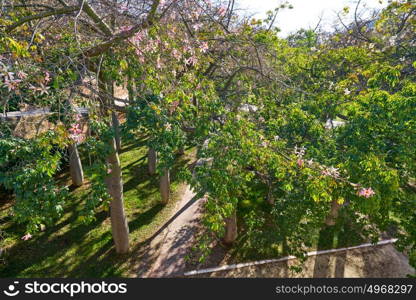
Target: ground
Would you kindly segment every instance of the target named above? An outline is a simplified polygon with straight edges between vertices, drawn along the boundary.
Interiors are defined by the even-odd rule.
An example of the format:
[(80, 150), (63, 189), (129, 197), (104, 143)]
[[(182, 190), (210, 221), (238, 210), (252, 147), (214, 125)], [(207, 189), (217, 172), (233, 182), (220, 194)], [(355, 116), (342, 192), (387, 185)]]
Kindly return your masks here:
[(415, 274), (415, 270), (409, 265), (407, 256), (397, 251), (393, 245), (378, 246), (351, 250), (330, 254), (326, 254), (310, 257), (302, 265), (302, 270), (299, 274), (291, 270), (290, 266), (297, 265), (299, 262), (295, 260), (275, 263), (270, 263), (261, 265), (246, 267), (225, 271), (202, 274), (194, 277), (225, 277), (282, 278), (351, 278), (400, 278), (407, 277), (408, 274)]

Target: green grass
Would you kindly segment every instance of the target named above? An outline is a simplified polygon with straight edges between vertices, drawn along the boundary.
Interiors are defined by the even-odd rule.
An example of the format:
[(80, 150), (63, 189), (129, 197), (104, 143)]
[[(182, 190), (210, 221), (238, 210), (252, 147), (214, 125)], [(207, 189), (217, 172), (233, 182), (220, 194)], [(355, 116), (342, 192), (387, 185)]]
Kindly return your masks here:
[[(175, 175), (179, 167), (189, 163), (192, 159), (191, 151), (178, 158), (176, 164), (171, 173), (172, 200), (165, 206), (160, 203), (157, 175), (152, 177), (147, 174), (147, 168), (146, 149), (141, 140), (133, 144), (124, 145), (120, 158), (122, 163), (123, 170), (124, 194), (126, 213), (129, 221), (131, 252), (125, 255), (117, 255), (114, 250), (108, 210), (101, 210), (97, 212), (95, 221), (87, 225), (78, 221), (78, 213), (81, 209), (88, 193), (88, 184), (73, 190), (71, 200), (66, 204), (65, 213), (55, 226), (47, 228), (26, 242), (20, 239), (24, 234), (25, 227), (14, 223), (11, 218), (10, 200), (0, 194), (0, 240), (0, 246), (3, 250), (0, 260), (0, 277), (100, 277), (135, 276), (135, 272), (129, 261), (139, 255), (140, 244), (157, 231), (172, 214), (176, 204), (183, 190), (183, 184), (178, 183)], [(68, 181), (68, 176), (65, 172), (60, 179)]]

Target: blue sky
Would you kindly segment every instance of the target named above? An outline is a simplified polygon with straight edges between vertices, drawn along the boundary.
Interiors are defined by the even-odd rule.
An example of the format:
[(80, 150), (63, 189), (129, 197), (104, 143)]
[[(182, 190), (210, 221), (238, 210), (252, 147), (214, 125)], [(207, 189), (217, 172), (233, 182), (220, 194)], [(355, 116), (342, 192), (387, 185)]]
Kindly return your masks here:
[[(314, 28), (318, 22), (320, 16), (322, 15), (324, 20), (322, 24), (325, 29), (330, 29), (336, 21), (336, 12), (341, 11), (345, 6), (355, 7), (356, 0), (288, 0), (295, 7), (291, 10), (287, 9), (279, 13), (276, 24), (282, 31), (280, 35), (283, 37), (289, 33), (301, 28)], [(264, 17), (267, 10), (272, 10), (282, 2), (278, 0), (236, 0), (236, 2), (240, 8), (247, 9), (247, 14), (253, 14), (258, 18)], [(374, 8), (379, 9), (387, 5), (387, 0), (383, 0), (381, 5), (378, 0), (362, 0), (361, 7)]]

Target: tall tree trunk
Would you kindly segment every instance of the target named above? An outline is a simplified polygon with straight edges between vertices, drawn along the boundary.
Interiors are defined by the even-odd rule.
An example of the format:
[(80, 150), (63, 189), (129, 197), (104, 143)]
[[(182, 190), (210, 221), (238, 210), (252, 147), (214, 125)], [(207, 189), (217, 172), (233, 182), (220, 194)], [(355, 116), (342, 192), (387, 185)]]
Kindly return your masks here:
[(156, 151), (152, 148), (149, 148), (148, 153), (148, 171), (150, 175), (154, 175), (156, 173), (157, 159), (157, 155)]
[(69, 161), (70, 173), (72, 181), (72, 184), (77, 187), (82, 185), (84, 180), (83, 170), (82, 165), (77, 148), (76, 143), (72, 143), (68, 148), (69, 152)]
[(236, 210), (234, 210), (232, 214), (229, 217), (225, 218), (225, 233), (223, 238), (223, 242), (227, 245), (230, 245), (234, 243), (237, 237), (237, 223)]
[(331, 209), (327, 217), (326, 216), (325, 224), (328, 226), (334, 226), (340, 210), (341, 206), (338, 202), (338, 199), (333, 199), (331, 205)]
[(160, 177), (160, 191), (162, 202), (162, 203), (166, 204), (169, 202), (170, 190), (170, 174), (169, 169), (164, 169), (162, 174)]
[[(77, 145), (78, 144), (74, 143), (69, 145), (68, 149), (69, 155), (69, 161), (70, 175), (72, 180), (72, 184), (77, 187), (81, 186), (83, 184), (84, 178), (82, 163), (78, 152)], [(67, 106), (73, 111), (75, 109), (73, 103), (72, 104), (73, 93), (71, 90), (66, 101)]]
[(110, 145), (112, 149), (112, 153), (107, 157), (107, 161), (110, 165), (111, 171), (105, 180), (108, 192), (112, 198), (110, 205), (110, 209), (112, 234), (117, 253), (127, 253), (129, 250), (129, 231), (128, 224), (124, 209), (123, 192), (122, 172), (119, 157), (116, 148), (116, 144), (114, 139), (110, 139)]
[[(116, 252), (121, 254), (129, 252), (129, 230), (124, 208), (123, 192), (122, 171), (117, 149), (115, 138), (111, 138), (108, 142), (111, 150), (111, 152), (106, 159), (111, 171), (105, 179), (108, 193), (111, 197), (110, 208), (110, 213), (112, 232), (113, 239), (115, 244)], [(105, 92), (110, 92), (113, 96), (113, 83), (107, 83), (107, 85), (101, 76), (98, 82), (99, 89)], [(108, 115), (105, 105), (101, 105), (101, 114)], [(109, 106), (113, 100), (105, 97), (104, 102)], [(115, 126), (113, 117), (111, 114), (113, 123), (112, 126)]]
[(121, 140), (120, 127), (120, 123), (116, 113), (114, 112), (116, 111), (112, 111), (112, 123), (115, 135), (116, 148), (117, 152), (120, 152), (121, 150)]
[(272, 206), (274, 206), (275, 202), (275, 200), (273, 196), (273, 191), (272, 184), (271, 180), (268, 180), (268, 189), (267, 202)]

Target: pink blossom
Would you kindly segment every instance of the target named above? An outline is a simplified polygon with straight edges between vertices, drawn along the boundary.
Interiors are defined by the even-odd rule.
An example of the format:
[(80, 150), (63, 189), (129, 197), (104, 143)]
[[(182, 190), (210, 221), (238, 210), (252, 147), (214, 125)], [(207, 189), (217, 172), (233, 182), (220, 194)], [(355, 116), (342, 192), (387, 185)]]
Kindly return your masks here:
[(156, 63), (156, 67), (159, 69), (161, 69), (163, 64), (162, 63), (160, 58), (158, 55)]
[(70, 128), (68, 130), (70, 133), (70, 138), (76, 142), (80, 142), (81, 138), (80, 133), (81, 135), (82, 131), (79, 124), (72, 124)]
[(10, 78), (8, 79), (12, 81), (13, 79), (14, 81), (14, 73), (12, 72), (7, 72), (7, 76)]
[(18, 71), (17, 75), (20, 79), (24, 79), (27, 78), (27, 73), (26, 73), (22, 71)]
[(123, 4), (119, 6), (119, 10), (123, 12), (128, 11), (128, 6), (124, 4)]
[(357, 193), (358, 196), (368, 198), (373, 197), (371, 196), (375, 195), (375, 191), (370, 187), (371, 188), (361, 188)]
[(110, 174), (112, 171), (112, 169), (108, 169), (107, 172), (107, 174)]
[(302, 146), (302, 147), (295, 146), (294, 151), (295, 154), (300, 158), (304, 156), (306, 151), (306, 148)]
[(202, 26), (202, 24), (200, 23), (196, 23), (192, 25), (192, 28), (196, 31), (198, 31)]
[(202, 53), (205, 53), (208, 49), (208, 43), (206, 42), (202, 42), (200, 46), (200, 49)]
[(173, 57), (177, 60), (179, 61), (181, 58), (181, 54), (177, 49), (173, 49), (172, 52)]
[(18, 83), (22, 82), (20, 81), (22, 80), (13, 80), (5, 79), (5, 83), (4, 83), (6, 87), (7, 87), (9, 92), (16, 89), (18, 87)]
[(21, 237), (22, 240), (26, 241), (32, 238), (32, 235), (29, 233), (28, 233)]
[(50, 82), (51, 81), (50, 74), (48, 71), (43, 72), (45, 73), (45, 75), (44, 80), (46, 84)]
[(40, 92), (40, 95), (48, 94), (49, 87), (44, 86), (41, 82), (40, 87), (30, 86), (29, 89), (39, 92)]
[(266, 147), (270, 144), (266, 141), (263, 141), (261, 144), (262, 147)]
[(338, 178), (340, 174), (338, 168), (335, 168), (331, 166), (332, 167), (326, 168), (323, 170), (322, 170), (321, 174), (325, 176), (329, 176), (334, 178)]
[[(123, 32), (128, 31), (133, 27), (131, 26), (121, 26), (120, 28), (120, 32)], [(133, 38), (134, 40), (134, 37)]]
[(197, 58), (194, 56), (193, 56), (189, 57), (189, 58), (185, 60), (185, 64), (195, 65), (197, 62)]
[(226, 12), (226, 8), (222, 6), (222, 7), (219, 8), (218, 13), (220, 16), (224, 16)]
[(298, 167), (302, 167), (304, 164), (304, 160), (302, 159), (298, 159), (297, 162)]
[(79, 124), (71, 124), (73, 125), (69, 128), (69, 132), (72, 134), (77, 135), (81, 133), (82, 133), (82, 129), (81, 131), (80, 126)]
[(144, 56), (141, 50), (137, 49), (136, 50), (136, 55), (137, 55), (140, 62), (143, 63), (145, 62)]

